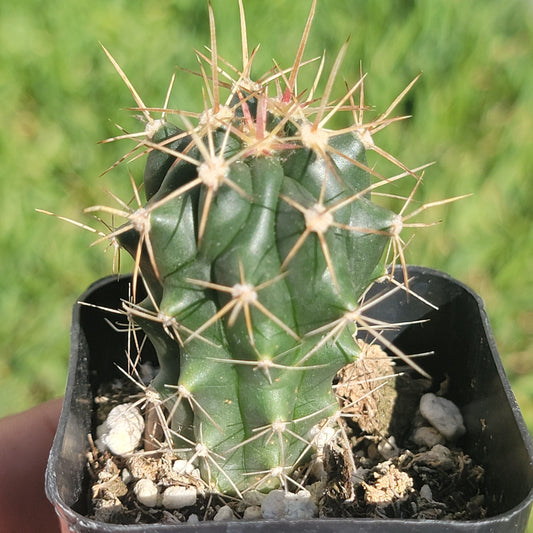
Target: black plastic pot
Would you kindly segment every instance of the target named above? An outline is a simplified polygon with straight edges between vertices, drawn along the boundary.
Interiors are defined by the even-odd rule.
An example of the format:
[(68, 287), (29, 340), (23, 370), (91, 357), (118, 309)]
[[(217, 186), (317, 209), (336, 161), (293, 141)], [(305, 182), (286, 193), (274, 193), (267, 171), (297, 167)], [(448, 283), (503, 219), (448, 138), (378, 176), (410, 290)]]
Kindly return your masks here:
[[(377, 533), (390, 532), (479, 532), (504, 533), (525, 531), (533, 497), (533, 445), (503, 369), (482, 301), (472, 290), (445, 274), (421, 267), (409, 267), (410, 286), (414, 292), (439, 307), (436, 311), (417, 299), (399, 290), (372, 309), (372, 316), (392, 322), (430, 319), (387, 332), (390, 338), (407, 353), (434, 351), (434, 355), (426, 358), (423, 366), (435, 377), (448, 375), (450, 386), (448, 397), (461, 407), (467, 429), (464, 450), (485, 467), (489, 518), (469, 522), (420, 520), (377, 519), (320, 519), (303, 521), (215, 522), (194, 524), (121, 526), (102, 523), (86, 518), (88, 478), (86, 468), (86, 453), (89, 448), (88, 435), (91, 431), (93, 398), (99, 382), (119, 376), (117, 365), (125, 367), (125, 334), (115, 331), (106, 320), (106, 313), (93, 307), (74, 305), (71, 335), (71, 355), (67, 389), (58, 429), (50, 455), (46, 479), (46, 492), (63, 522), (74, 532), (181, 532), (237, 533), (274, 531), (279, 532)], [(81, 301), (116, 309), (128, 294), (129, 277), (99, 280), (81, 297)], [(377, 285), (372, 292), (377, 293), (384, 288)], [(144, 357), (154, 357), (148, 351)]]

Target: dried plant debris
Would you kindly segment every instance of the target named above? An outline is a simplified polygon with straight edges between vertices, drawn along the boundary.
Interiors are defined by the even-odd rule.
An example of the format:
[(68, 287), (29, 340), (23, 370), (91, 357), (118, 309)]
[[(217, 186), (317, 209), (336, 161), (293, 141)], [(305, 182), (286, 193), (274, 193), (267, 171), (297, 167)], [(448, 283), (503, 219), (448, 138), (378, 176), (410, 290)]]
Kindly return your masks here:
[(389, 356), (377, 345), (367, 345), (361, 340), (357, 340), (361, 352), (356, 362), (344, 366), (337, 375), (337, 381), (334, 385), (337, 395), (343, 399), (343, 412), (351, 417), (361, 431), (370, 434), (402, 436), (409, 428), (412, 417), (417, 410), (421, 394), (430, 389), (431, 381), (417, 375), (415, 380), (412, 372), (403, 372), (397, 368), (394, 359)]
[[(483, 492), (484, 484), (484, 470), (460, 449), (437, 445), (428, 450), (406, 449), (398, 456), (387, 460), (381, 460), (377, 457), (371, 458), (371, 445), (358, 451), (358, 461), (360, 465), (353, 480), (331, 479), (323, 502), (324, 516), (379, 518), (470, 520), (484, 518), (487, 514)], [(346, 488), (351, 482), (355, 485), (355, 497), (350, 501), (346, 499)]]
[[(122, 456), (115, 455), (101, 445), (93, 447), (89, 455), (89, 469), (91, 476), (90, 508), (92, 517), (105, 522), (118, 523), (190, 522), (210, 520), (248, 520), (286, 518), (345, 517), (471, 520), (485, 517), (484, 472), (459, 446), (459, 442), (444, 436), (420, 413), (419, 405), (427, 404), (430, 382), (416, 375), (399, 372), (394, 363), (379, 347), (361, 344), (362, 355), (358, 363), (345, 366), (338, 374), (333, 388), (339, 397), (342, 428), (325, 428), (312, 456), (291, 473), (291, 482), (267, 494), (254, 490), (247, 491), (238, 498), (211, 492), (192, 461), (178, 450), (154, 452), (141, 449)], [(135, 392), (128, 383), (114, 384), (99, 396), (97, 403), (102, 414), (97, 417), (98, 425), (102, 423), (115, 405), (135, 404), (135, 398), (126, 394)], [(395, 420), (401, 416), (405, 422)], [(458, 410), (451, 415), (457, 417)]]

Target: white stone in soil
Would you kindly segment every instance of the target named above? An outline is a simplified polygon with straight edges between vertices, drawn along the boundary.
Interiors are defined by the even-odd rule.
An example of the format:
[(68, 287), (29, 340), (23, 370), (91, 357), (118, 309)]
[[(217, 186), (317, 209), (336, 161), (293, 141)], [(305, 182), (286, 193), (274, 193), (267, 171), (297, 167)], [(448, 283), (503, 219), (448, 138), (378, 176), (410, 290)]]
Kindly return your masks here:
[(213, 518), (213, 521), (229, 521), (234, 519), (235, 517), (232, 510), (229, 506), (225, 505), (220, 508), (217, 512)]
[(431, 489), (429, 485), (428, 484), (424, 484), (420, 489), (420, 496), (426, 500), (430, 502), (434, 501), (433, 500), (433, 497)]
[(260, 508), (262, 502), (266, 496), (266, 494), (254, 489), (248, 491), (243, 494), (243, 502), (248, 506), (259, 506)]
[(186, 460), (177, 459), (173, 464), (173, 465), (172, 469), (179, 474), (186, 474), (190, 475), (195, 470), (194, 465), (190, 462)]
[(199, 519), (198, 515), (194, 514), (189, 515), (187, 522), (192, 523), (199, 523)]
[(455, 467), (455, 463), (452, 452), (445, 446), (437, 444), (428, 451), (418, 456), (420, 461), (432, 466), (439, 468), (440, 470), (449, 471)]
[(127, 403), (115, 406), (109, 413), (106, 420), (97, 429), (97, 438), (96, 445), (100, 451), (107, 450), (116, 455), (120, 456), (132, 453), (139, 445), (141, 441), (144, 429), (144, 420), (139, 411), (133, 404)]
[(286, 517), (290, 519), (306, 519), (316, 517), (318, 512), (317, 507), (313, 501), (310, 493), (306, 490), (301, 490), (296, 493), (287, 493), (286, 506), (287, 512)]
[(262, 516), (266, 519), (309, 519), (317, 516), (317, 508), (315, 504), (312, 500), (311, 495), (307, 490), (301, 490), (296, 493), (288, 493), (280, 489), (276, 489), (267, 494), (261, 505)]
[(193, 487), (186, 487), (177, 485), (168, 487), (162, 494), (162, 505), (167, 509), (179, 509), (190, 506), (195, 504), (197, 499), (197, 490)]
[(124, 468), (121, 473), (121, 478), (122, 480), (126, 485), (130, 483), (134, 480), (134, 478), (130, 471), (126, 468)]
[(268, 519), (279, 519), (284, 518), (285, 512), (285, 490), (276, 489), (271, 491), (266, 495), (261, 504), (261, 509), (263, 518)]
[(413, 442), (419, 446), (424, 446), (430, 448), (438, 444), (444, 444), (445, 440), (444, 436), (435, 428), (432, 426), (424, 426), (416, 429), (413, 434), (412, 437)]
[(451, 401), (445, 398), (437, 396), (432, 393), (426, 393), (421, 397), (420, 404), (420, 412), (424, 418), (444, 436), (448, 440), (452, 441), (460, 437), (466, 432), (463, 421), (463, 418), (457, 406)]
[(159, 499), (159, 492), (157, 487), (155, 483), (148, 479), (143, 478), (137, 481), (134, 488), (134, 492), (139, 502), (140, 503), (148, 507), (154, 507), (158, 505)]
[(396, 444), (394, 435), (389, 437), (382, 439), (378, 444), (377, 448), (382, 457), (387, 460), (398, 456), (400, 451)]
[(262, 517), (261, 507), (257, 505), (253, 505), (248, 507), (244, 510), (243, 517), (244, 520), (260, 520)]

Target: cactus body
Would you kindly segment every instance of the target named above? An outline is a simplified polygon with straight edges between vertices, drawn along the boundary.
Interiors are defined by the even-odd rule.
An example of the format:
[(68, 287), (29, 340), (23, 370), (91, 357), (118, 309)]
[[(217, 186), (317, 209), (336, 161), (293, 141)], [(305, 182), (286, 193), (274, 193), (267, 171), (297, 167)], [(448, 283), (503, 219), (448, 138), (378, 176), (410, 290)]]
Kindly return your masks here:
[[(141, 268), (153, 282), (149, 286), (151, 297), (142, 305), (174, 322), (179, 338), (171, 339), (162, 327), (148, 327), (148, 335), (156, 347), (162, 369), (156, 385), (163, 396), (176, 395), (177, 386), (183, 393), (171, 423), (188, 441), (203, 445), (225, 474), (204, 457), (204, 476), (223, 490), (243, 489), (278, 468), (289, 470), (312, 441), (311, 428), (338, 409), (331, 387), (332, 379), (340, 367), (358, 357), (353, 324), (347, 324), (337, 337), (320, 345), (325, 333), (319, 330), (357, 308), (357, 301), (370, 282), (382, 255), (394, 214), (373, 204), (366, 194), (350, 199), (370, 186), (370, 175), (353, 164), (346, 164), (345, 156), (365, 165), (365, 150), (355, 134), (349, 132), (330, 139), (339, 154), (328, 161), (301, 145), (274, 153), (239, 157), (227, 165), (226, 154), (221, 155), (224, 177), (238, 188), (224, 182), (211, 198), (208, 214), (203, 214), (210, 188), (199, 185), (167, 201), (168, 196), (197, 178), (199, 168), (212, 162), (199, 155), (197, 168), (176, 156), (170, 166), (152, 161), (162, 155), (156, 150), (149, 155), (145, 178), (149, 199), (145, 209), (150, 212), (150, 243), (155, 265), (145, 249)], [(201, 142), (213, 142), (215, 155), (224, 147), (228, 153), (243, 153), (241, 142), (222, 128)], [(139, 242), (134, 228), (121, 237), (123, 244)], [(346, 205), (329, 214), (327, 208), (347, 199)], [(198, 235), (203, 216), (207, 216), (203, 235)], [(308, 215), (295, 208), (296, 204), (310, 210)], [(305, 233), (309, 233), (300, 247), (294, 248)], [(363, 228), (383, 233), (362, 232), (352, 228)], [(318, 235), (319, 231), (326, 244), (325, 253)], [(282, 262), (296, 249), (286, 266)], [(277, 477), (265, 484), (277, 484)], [(314, 222), (316, 231), (308, 231)], [(239, 127), (232, 122), (225, 127)], [(346, 227), (332, 226), (332, 221)]]
[[(140, 304), (126, 306), (155, 346), (161, 368), (152, 385), (167, 406), (174, 446), (200, 466), (205, 483), (216, 490), (237, 494), (252, 487), (264, 490), (280, 485), (287, 486), (288, 475), (311, 450), (319, 427), (339, 410), (331, 382), (340, 367), (355, 360), (359, 352), (355, 339), (359, 301), (371, 282), (384, 273), (382, 255), (387, 246), (397, 253), (402, 217), (372, 202), (371, 191), (389, 181), (376, 179), (366, 160), (366, 149), (375, 147), (370, 134), (386, 125), (386, 115), (367, 125), (362, 123), (363, 96), (358, 107), (352, 97), (362, 80), (339, 101), (329, 103), (329, 92), (345, 50), (341, 50), (321, 100), (295, 94), (295, 80), (301, 66), (299, 58), (288, 75), (282, 73), (255, 83), (249, 77), (249, 59), (243, 49), (243, 70), (231, 87), (225, 103), (220, 98), (218, 55), (212, 42), (210, 101), (194, 125), (177, 111), (183, 130), (165, 118), (156, 122), (132, 90), (150, 125), (139, 145), (149, 150), (144, 177), (146, 205), (128, 215), (128, 222), (112, 234), (133, 256), (150, 295)], [(326, 130), (327, 114), (343, 110), (352, 113), (355, 124), (340, 131)], [(306, 26), (300, 49), (304, 48), (309, 33)], [(418, 176), (403, 167), (402, 176)]]

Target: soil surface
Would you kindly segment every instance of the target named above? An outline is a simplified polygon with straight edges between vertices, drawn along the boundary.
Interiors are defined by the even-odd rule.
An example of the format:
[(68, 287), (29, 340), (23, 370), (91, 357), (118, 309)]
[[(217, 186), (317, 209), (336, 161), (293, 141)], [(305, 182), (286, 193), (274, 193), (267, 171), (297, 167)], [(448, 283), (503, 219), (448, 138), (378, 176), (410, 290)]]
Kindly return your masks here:
[[(347, 517), (469, 520), (487, 517), (484, 494), (484, 470), (461, 449), (460, 442), (449, 442), (424, 420), (417, 409), (421, 396), (436, 385), (408, 371), (403, 372), (379, 347), (362, 344), (363, 351), (357, 362), (342, 368), (333, 384), (343, 412), (340, 431), (325, 447), (320, 464), (301, 465), (293, 474), (293, 478), (304, 485), (311, 494), (319, 517)], [(258, 509), (262, 496), (250, 494), (242, 500), (207, 492), (203, 483), (193, 472), (178, 472), (174, 466), (179, 457), (172, 453), (159, 454), (140, 452), (127, 457), (118, 457), (93, 446), (88, 455), (88, 466), (91, 482), (89, 507), (91, 518), (112, 523), (153, 523), (260, 518)], [(153, 507), (140, 504), (133, 488), (139, 479), (148, 479), (161, 490), (173, 486), (195, 486), (198, 495), (196, 503), (179, 509), (166, 509), (159, 504)], [(103, 421), (112, 407), (122, 403), (136, 401), (139, 389), (125, 378), (123, 382), (105, 385), (97, 399), (96, 425)], [(445, 397), (445, 383), (437, 393)]]

